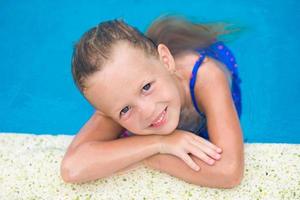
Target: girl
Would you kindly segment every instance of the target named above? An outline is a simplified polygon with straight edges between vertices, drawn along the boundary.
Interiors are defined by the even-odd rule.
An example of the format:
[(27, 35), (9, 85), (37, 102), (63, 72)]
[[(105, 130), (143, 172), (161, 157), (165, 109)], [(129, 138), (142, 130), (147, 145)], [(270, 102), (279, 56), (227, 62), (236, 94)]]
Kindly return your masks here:
[(238, 74), (234, 57), (228, 48), (220, 41), (215, 39), (226, 30), (219, 30), (213, 25), (195, 24), (182, 18), (174, 17), (167, 17), (157, 20), (147, 31), (147, 37), (121, 20), (115, 20), (103, 22), (86, 32), (75, 46), (72, 61), (72, 74), (76, 85), (81, 93), (96, 110), (93, 115), (76, 136), (68, 148), (61, 165), (61, 175), (65, 182), (81, 182), (93, 180), (133, 168), (140, 164), (144, 164), (197, 185), (212, 187), (228, 188), (236, 186), (242, 180), (244, 163), (243, 152), (243, 139), (239, 119), (241, 112), (241, 104)]

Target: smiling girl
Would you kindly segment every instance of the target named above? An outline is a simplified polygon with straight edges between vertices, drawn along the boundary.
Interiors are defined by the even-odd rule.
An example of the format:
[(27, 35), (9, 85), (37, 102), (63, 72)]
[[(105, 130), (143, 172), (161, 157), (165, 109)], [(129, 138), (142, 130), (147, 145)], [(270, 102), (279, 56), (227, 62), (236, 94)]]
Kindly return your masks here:
[(222, 35), (211, 25), (196, 24), (177, 17), (165, 17), (154, 22), (147, 32), (147, 37), (121, 20), (114, 20), (103, 22), (87, 31), (75, 46), (72, 61), (72, 74), (76, 85), (81, 93), (94, 108), (95, 112), (74, 138), (67, 150), (61, 165), (61, 175), (65, 182), (82, 182), (94, 180), (131, 169), (142, 164), (180, 178), (190, 183), (210, 187), (230, 188), (236, 186), (242, 180), (244, 167), (243, 146), (243, 138), (239, 120), (241, 112), (241, 103), (238, 72), (236, 63), (233, 55), (223, 42), (216, 40), (217, 36)]

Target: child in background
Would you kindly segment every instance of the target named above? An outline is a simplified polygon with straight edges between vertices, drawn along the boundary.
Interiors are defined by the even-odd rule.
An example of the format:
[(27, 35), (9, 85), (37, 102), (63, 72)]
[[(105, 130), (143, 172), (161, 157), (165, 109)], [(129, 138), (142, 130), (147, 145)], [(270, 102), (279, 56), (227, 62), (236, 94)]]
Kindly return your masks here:
[(188, 182), (203, 186), (216, 187), (232, 187), (241, 181), (244, 163), (243, 152), (243, 139), (239, 119), (241, 112), (241, 97), (239, 85), (240, 81), (234, 56), (231, 52), (217, 37), (227, 31), (219, 30), (213, 25), (195, 24), (178, 17), (165, 17), (154, 22), (147, 32), (145, 36), (135, 28), (130, 26), (121, 20), (114, 20), (103, 22), (86, 32), (75, 46), (72, 61), (72, 74), (76, 85), (81, 93), (96, 110), (94, 114), (74, 138), (65, 155), (61, 167), (62, 178), (67, 182), (80, 182), (93, 180), (135, 167), (142, 162), (147, 165), (183, 179)]

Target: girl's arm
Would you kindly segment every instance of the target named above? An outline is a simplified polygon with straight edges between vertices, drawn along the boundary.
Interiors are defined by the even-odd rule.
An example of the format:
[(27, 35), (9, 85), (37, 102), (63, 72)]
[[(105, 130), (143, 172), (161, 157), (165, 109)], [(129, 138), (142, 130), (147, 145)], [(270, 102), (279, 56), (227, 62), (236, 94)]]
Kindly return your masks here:
[(210, 187), (230, 188), (240, 183), (243, 177), (244, 165), (244, 153), (243, 138), (238, 116), (232, 99), (228, 81), (225, 74), (216, 63), (209, 59), (201, 67), (198, 72), (195, 92), (199, 107), (203, 110), (206, 115), (210, 142), (221, 148), (223, 150), (221, 159), (215, 162), (213, 166), (208, 165), (193, 155), (190, 155), (193, 159), (202, 169), (198, 172), (194, 171), (188, 167), (185, 163), (178, 158), (172, 155), (160, 154), (152, 156), (144, 161), (148, 166), (167, 173), (184, 180), (198, 185)]
[(99, 114), (95, 113), (78, 133), (68, 148), (61, 164), (61, 175), (64, 181), (74, 183), (90, 181), (109, 176), (120, 170), (121, 170), (131, 165), (131, 167), (138, 165), (140, 161), (159, 152), (160, 143), (159, 143), (161, 135), (153, 135), (139, 136), (117, 139), (118, 135), (122, 132), (122, 128), (112, 120)]
[[(137, 135), (130, 137), (115, 140), (118, 130), (118, 126), (105, 117), (95, 115), (87, 122), (83, 128), (75, 138), (68, 149), (61, 166), (61, 174), (63, 179), (67, 182), (84, 182), (93, 180), (108, 176), (121, 171), (127, 170), (140, 164), (144, 159), (160, 152), (168, 153), (179, 157), (185, 161), (190, 167), (194, 167), (190, 161), (193, 161), (187, 154), (187, 152), (192, 152), (197, 156), (207, 162), (209, 158), (207, 154), (217, 159), (216, 146), (207, 142), (205, 142), (193, 134), (191, 133), (184, 133), (187, 131), (178, 131), (176, 130), (174, 134), (165, 135), (151, 135), (143, 136)], [(199, 149), (191, 144), (199, 145)]]

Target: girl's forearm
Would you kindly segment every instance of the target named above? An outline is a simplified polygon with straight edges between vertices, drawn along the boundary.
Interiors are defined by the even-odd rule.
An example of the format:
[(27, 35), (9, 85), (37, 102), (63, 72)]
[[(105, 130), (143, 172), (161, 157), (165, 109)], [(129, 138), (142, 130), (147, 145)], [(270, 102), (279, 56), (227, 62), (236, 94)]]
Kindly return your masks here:
[(201, 170), (197, 172), (193, 170), (185, 163), (177, 157), (169, 154), (156, 154), (147, 158), (140, 162), (135, 163), (119, 171), (119, 173), (125, 173), (132, 169), (136, 168), (139, 165), (143, 164), (152, 169), (158, 170), (160, 171), (176, 177), (189, 183), (197, 185), (206, 187), (219, 188), (229, 188), (233, 187), (235, 183), (233, 183), (234, 177), (229, 177), (226, 171), (227, 167), (222, 163), (220, 163), (221, 160), (216, 161), (213, 166), (209, 166), (209, 165), (193, 155), (190, 155), (195, 162), (200, 166), (201, 166)]
[(147, 166), (154, 169), (161, 171), (190, 183), (198, 185), (207, 187), (220, 188), (230, 188), (234, 187), (239, 184), (243, 180), (244, 162), (244, 154), (237, 153), (226, 145), (224, 144), (216, 143), (212, 140), (211, 142), (217, 145), (223, 149), (221, 159), (215, 161), (214, 165), (209, 165), (205, 162), (191, 153), (190, 156), (197, 165), (201, 167), (200, 171), (195, 171), (188, 166), (184, 161), (177, 157), (173, 155), (167, 154), (156, 154), (145, 159), (143, 163)]
[(200, 171), (196, 171), (192, 169), (179, 158), (175, 156), (167, 154), (157, 154), (145, 159), (144, 164), (149, 167), (160, 171), (176, 177), (189, 183), (197, 185), (206, 187), (219, 188), (230, 188), (232, 184), (232, 178), (228, 177), (224, 169), (222, 169), (222, 165), (221, 160), (215, 162), (214, 166), (210, 166), (198, 158), (193, 155), (190, 155), (196, 164), (200, 166)]
[(195, 156), (191, 154), (190, 155), (194, 162), (201, 167), (201, 171), (195, 171), (189, 167), (186, 163), (179, 158), (173, 155), (167, 154), (155, 154), (144, 159), (143, 162), (136, 163), (125, 168), (119, 171), (121, 173), (125, 172), (134, 168), (141, 164), (145, 164), (147, 167), (164, 172), (168, 174), (176, 177), (189, 183), (207, 187), (218, 188), (228, 188), (232, 187), (235, 183), (234, 181), (236, 176), (234, 175), (230, 176), (230, 166), (233, 163), (228, 161), (229, 156), (227, 151), (222, 153), (222, 158), (215, 161), (214, 165), (209, 165)]
[(64, 178), (64, 179), (74, 183), (90, 181), (93, 180), (109, 176), (116, 172), (121, 171), (127, 168), (129, 169), (142, 163), (143, 160), (148, 157), (159, 153), (160, 140), (161, 136), (159, 135), (147, 135), (143, 136), (135, 135), (130, 137), (122, 138), (116, 140), (103, 142), (90, 142), (78, 147), (69, 157), (64, 166), (65, 170), (61, 174), (68, 178)]

